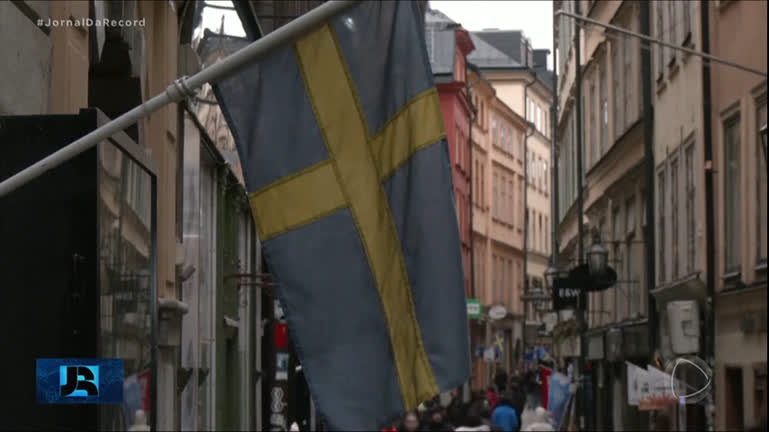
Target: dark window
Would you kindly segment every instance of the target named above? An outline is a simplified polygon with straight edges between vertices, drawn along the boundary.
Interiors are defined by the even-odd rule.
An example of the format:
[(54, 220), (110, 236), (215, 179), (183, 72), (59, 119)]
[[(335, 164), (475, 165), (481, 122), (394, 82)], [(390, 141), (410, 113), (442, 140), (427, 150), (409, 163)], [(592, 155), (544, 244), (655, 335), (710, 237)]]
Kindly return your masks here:
[(741, 204), (740, 182), (742, 173), (740, 159), (740, 120), (738, 116), (728, 120), (724, 125), (725, 167), (724, 172), (725, 187), (724, 192), (725, 216), (725, 240), (726, 246), (724, 254), (727, 273), (740, 271), (741, 257), (740, 249), (741, 245), (740, 226)]

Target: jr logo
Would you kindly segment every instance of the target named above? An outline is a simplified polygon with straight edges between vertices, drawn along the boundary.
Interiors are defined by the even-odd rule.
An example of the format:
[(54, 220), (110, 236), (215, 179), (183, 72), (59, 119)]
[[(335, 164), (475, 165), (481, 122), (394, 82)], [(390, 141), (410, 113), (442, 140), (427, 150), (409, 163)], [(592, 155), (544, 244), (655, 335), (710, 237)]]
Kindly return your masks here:
[(99, 366), (71, 365), (63, 365), (59, 367), (60, 393), (62, 397), (76, 397), (99, 396)]

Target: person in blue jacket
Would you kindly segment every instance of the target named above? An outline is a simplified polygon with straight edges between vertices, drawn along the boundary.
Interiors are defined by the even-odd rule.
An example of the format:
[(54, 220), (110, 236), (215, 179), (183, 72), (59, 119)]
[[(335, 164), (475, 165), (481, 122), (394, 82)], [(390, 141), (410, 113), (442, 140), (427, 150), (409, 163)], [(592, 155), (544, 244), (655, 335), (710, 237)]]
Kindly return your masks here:
[(492, 414), (492, 423), (501, 429), (506, 432), (517, 432), (520, 426), (518, 416), (508, 395), (505, 395), (499, 399), (498, 403)]

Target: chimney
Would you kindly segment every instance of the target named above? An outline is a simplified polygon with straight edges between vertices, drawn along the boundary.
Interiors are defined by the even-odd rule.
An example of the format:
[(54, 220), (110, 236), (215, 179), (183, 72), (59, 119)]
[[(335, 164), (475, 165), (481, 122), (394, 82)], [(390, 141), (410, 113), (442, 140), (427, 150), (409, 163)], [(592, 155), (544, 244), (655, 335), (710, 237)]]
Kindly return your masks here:
[(534, 49), (533, 52), (533, 65), (532, 65), (534, 69), (541, 69), (545, 70), (547, 67), (547, 60), (551, 50), (545, 49)]

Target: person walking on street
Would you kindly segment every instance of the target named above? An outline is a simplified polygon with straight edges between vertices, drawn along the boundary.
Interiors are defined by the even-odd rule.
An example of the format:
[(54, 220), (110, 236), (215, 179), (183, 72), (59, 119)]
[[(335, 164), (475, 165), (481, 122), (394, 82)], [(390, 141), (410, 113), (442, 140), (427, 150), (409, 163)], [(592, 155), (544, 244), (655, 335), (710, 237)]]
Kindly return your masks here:
[(408, 411), (405, 415), (400, 426), (397, 428), (398, 432), (416, 432), (420, 430), (420, 425), (419, 418), (416, 411)]
[(490, 408), (492, 411), (495, 409), (498, 402), (499, 397), (494, 386), (489, 385), (487, 389), (487, 398), (489, 402)]
[(521, 416), (521, 432), (544, 432), (555, 431), (549, 420), (549, 414), (543, 407), (539, 406), (532, 412), (530, 416), (525, 416), (528, 418), (524, 418), (524, 415)]
[(465, 406), (461, 399), (461, 389), (456, 389), (451, 391), (451, 399), (446, 409), (447, 417), (448, 422), (453, 425), (459, 425), (464, 422), (465, 412), (467, 408)]
[(512, 405), (511, 399), (507, 396), (504, 396), (499, 399), (498, 406), (493, 410), (492, 419), (492, 423), (500, 428), (505, 432), (517, 432), (519, 427), (518, 415)]
[(494, 381), (496, 385), (497, 391), (501, 394), (507, 393), (508, 387), (507, 389), (508, 382), (508, 375), (506, 371), (502, 368), (498, 368), (498, 370), (495, 376)]
[(446, 421), (446, 416), (444, 415), (444, 411), (439, 403), (432, 406), (429, 416), (429, 420), (427, 424), (427, 430), (437, 432), (439, 431), (444, 432), (454, 432), (454, 428), (451, 424)]
[(482, 415), (484, 407), (483, 405), (483, 401), (475, 400), (469, 407), (463, 421), (460, 426), (456, 428), (456, 432), (492, 432), (491, 426), (483, 422)]

